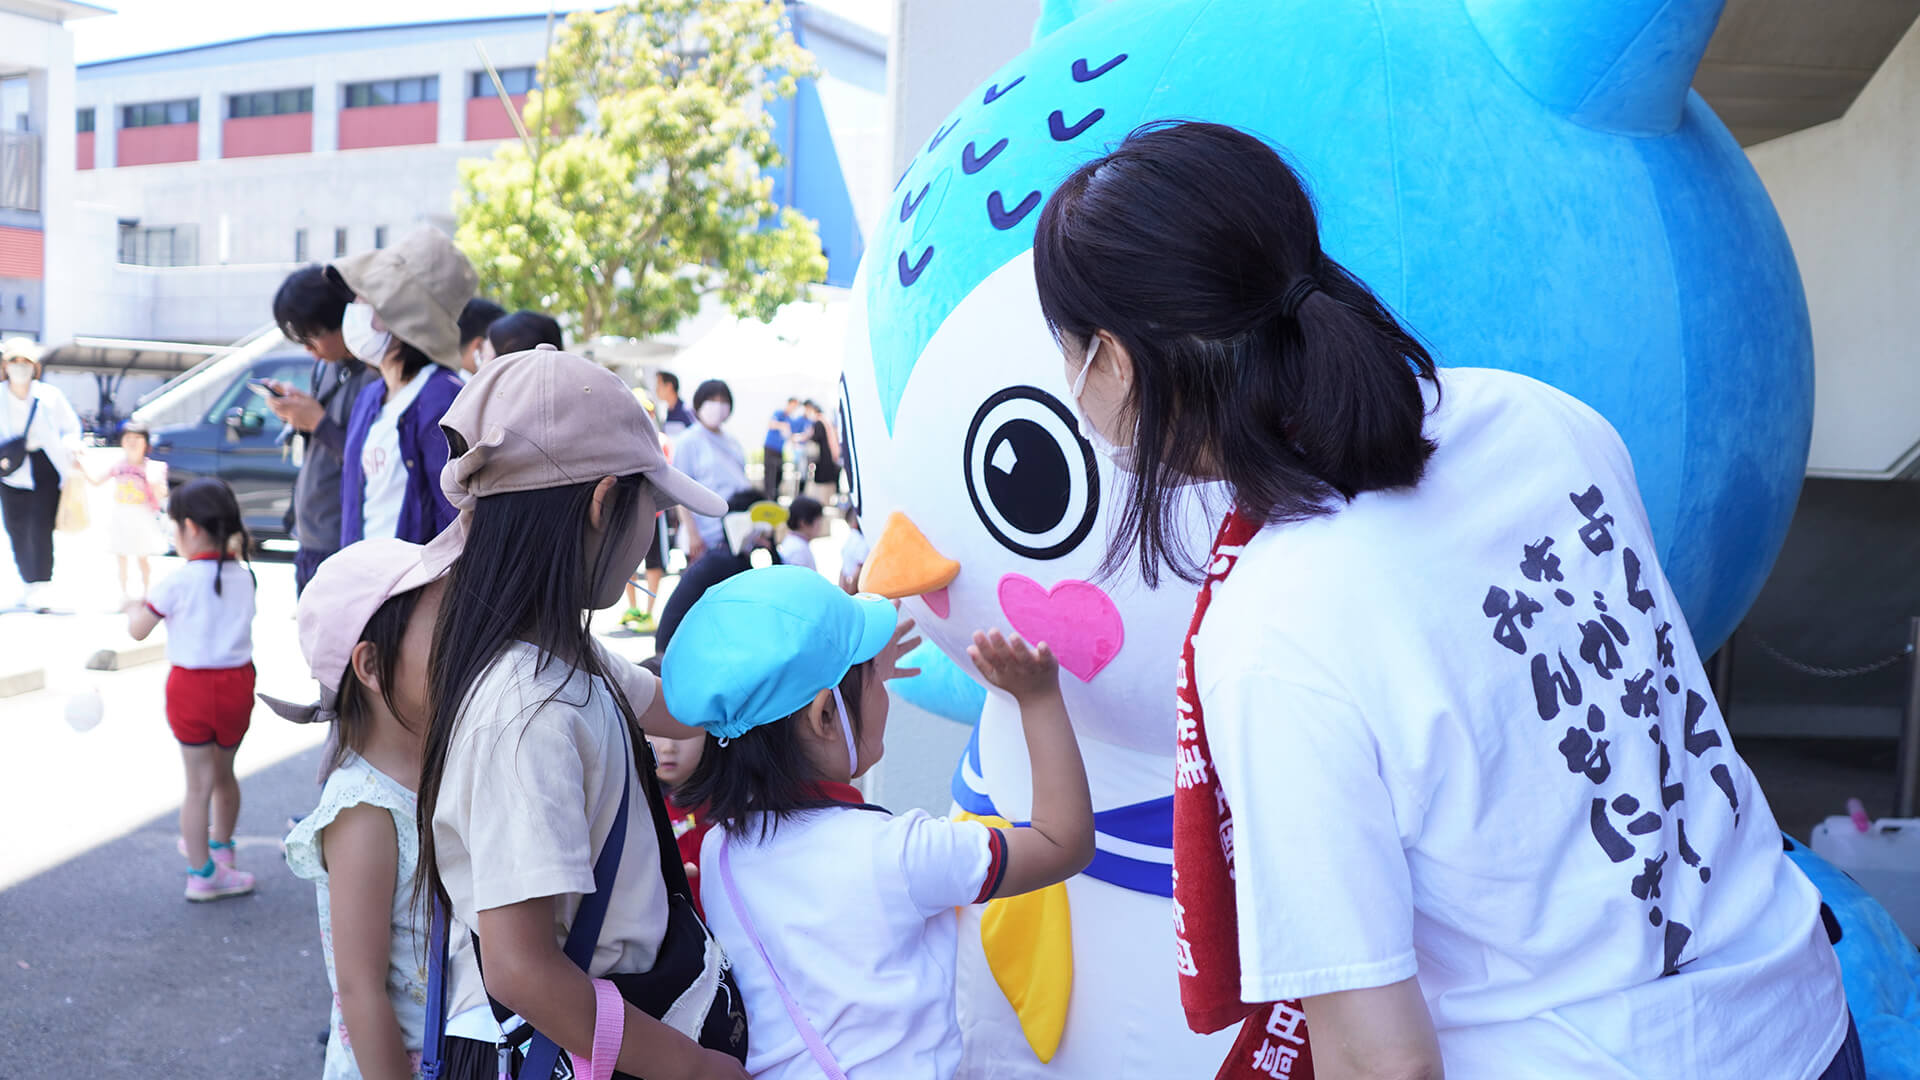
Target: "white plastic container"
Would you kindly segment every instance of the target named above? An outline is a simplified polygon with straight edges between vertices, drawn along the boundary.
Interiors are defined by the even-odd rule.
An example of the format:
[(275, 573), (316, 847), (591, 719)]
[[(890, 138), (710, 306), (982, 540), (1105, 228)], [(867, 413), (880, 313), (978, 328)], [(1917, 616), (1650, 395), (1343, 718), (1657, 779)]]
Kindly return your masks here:
[(1831, 816), (1812, 831), (1812, 851), (1849, 874), (1888, 911), (1910, 940), (1920, 941), (1920, 819), (1884, 819), (1871, 823), (1867, 832), (1861, 833), (1848, 816)]

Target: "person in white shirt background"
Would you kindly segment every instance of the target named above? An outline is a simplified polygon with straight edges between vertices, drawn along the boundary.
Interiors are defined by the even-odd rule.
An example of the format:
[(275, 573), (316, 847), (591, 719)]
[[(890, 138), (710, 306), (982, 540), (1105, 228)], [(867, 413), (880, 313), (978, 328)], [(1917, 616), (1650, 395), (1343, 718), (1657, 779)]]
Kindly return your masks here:
[(44, 608), (46, 584), (51, 581), (54, 565), (53, 531), (63, 488), (73, 471), (82, 435), (81, 421), (61, 390), (41, 380), (41, 350), (37, 344), (20, 337), (0, 342), (0, 365), (5, 366), (5, 390), (0, 396), (0, 446), (24, 436), (25, 459), (12, 472), (0, 477), (0, 509), (19, 576), (26, 589), (19, 603), (28, 608)]
[[(1292, 169), (1259, 138), (1216, 124), (1172, 124), (1143, 129), (1063, 181), (1038, 220), (1034, 267), (1041, 307), (1060, 346), (1086, 438), (1118, 464), (1128, 511), (1109, 556), (1204, 584), (1181, 678), (1175, 860), (1185, 1005), (1212, 992), (1221, 1015), (1273, 1016), (1268, 1030), (1310, 1046), (1316, 1077), (1858, 1077), (1864, 1072), (1815, 888), (1788, 860), (1767, 802), (1731, 743), (1654, 545), (1624, 444), (1598, 413), (1548, 386), (1505, 371), (1437, 367), (1415, 336), (1358, 280), (1321, 250), (1313, 203)], [(1182, 550), (1173, 524), (1185, 499), (1222, 491), (1232, 501), (1213, 554)]]
[(365, 387), (354, 404), (347, 431), (341, 482), (341, 546), (383, 536), (424, 544), (452, 522), (455, 512), (440, 486), (440, 475), (450, 453), (438, 423), (464, 384), (459, 375), (463, 358), (458, 318), (473, 295), (478, 279), (469, 261), (439, 229), (423, 225), (403, 237), (398, 245), (337, 261), (328, 268), (356, 297), (342, 315), (342, 333), (349, 351), (380, 371), (381, 379)]
[(818, 500), (802, 495), (794, 497), (789, 504), (786, 533), (777, 547), (782, 564), (803, 566), (809, 569), (817, 569), (810, 545), (811, 541), (827, 534), (827, 525), (822, 506)]
[[(719, 379), (707, 379), (696, 388), (693, 399), (696, 422), (672, 440), (674, 466), (724, 499), (752, 485), (745, 472), (746, 454), (736, 439), (721, 428), (733, 410), (733, 395), (728, 385)], [(720, 516), (702, 516), (683, 506), (679, 510), (690, 565), (709, 549), (726, 547), (724, 527)]]

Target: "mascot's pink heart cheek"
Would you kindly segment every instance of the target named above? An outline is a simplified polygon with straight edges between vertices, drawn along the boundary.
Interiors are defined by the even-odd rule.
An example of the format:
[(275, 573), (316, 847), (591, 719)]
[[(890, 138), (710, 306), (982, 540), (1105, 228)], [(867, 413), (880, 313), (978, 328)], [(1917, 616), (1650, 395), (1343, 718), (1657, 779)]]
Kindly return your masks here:
[(998, 588), (999, 603), (1013, 630), (1030, 643), (1046, 642), (1063, 668), (1084, 682), (1089, 682), (1118, 655), (1124, 642), (1124, 623), (1116, 606), (1103, 590), (1085, 581), (1067, 579), (1048, 589), (1024, 575), (1010, 573), (1001, 578)]

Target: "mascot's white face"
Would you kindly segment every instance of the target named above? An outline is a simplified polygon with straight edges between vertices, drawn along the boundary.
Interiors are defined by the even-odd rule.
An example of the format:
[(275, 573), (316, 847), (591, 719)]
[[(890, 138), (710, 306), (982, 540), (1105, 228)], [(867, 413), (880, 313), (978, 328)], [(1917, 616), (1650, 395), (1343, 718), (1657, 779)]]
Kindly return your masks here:
[[(913, 365), (888, 434), (871, 361), (864, 283), (855, 283), (842, 408), (853, 493), (868, 540), (878, 545), (893, 513), (904, 515), (927, 542), (875, 553), (874, 558), (952, 559), (960, 569), (950, 585), (903, 601), (928, 638), (978, 680), (965, 652), (975, 629), (1001, 627), (1049, 644), (1061, 663), (1063, 694), (1080, 736), (1163, 755), (1173, 745), (1174, 691), (1180, 645), (1190, 620), (1195, 588), (1167, 574), (1158, 590), (1148, 590), (1131, 566), (1110, 580), (1095, 580), (1106, 551), (1116, 494), (1114, 467), (1079, 436), (1062, 357), (1038, 308), (1029, 249), (990, 274), (945, 318)], [(1189, 541), (1201, 550), (1211, 538), (1199, 498), (1189, 499)]]

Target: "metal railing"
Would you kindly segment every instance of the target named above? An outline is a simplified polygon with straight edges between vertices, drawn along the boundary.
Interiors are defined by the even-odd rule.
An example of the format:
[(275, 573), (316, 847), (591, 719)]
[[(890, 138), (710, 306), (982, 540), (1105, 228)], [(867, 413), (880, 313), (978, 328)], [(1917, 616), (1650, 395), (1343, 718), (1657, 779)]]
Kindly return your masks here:
[(36, 134), (0, 131), (0, 208), (36, 212), (41, 210), (41, 185), (42, 137)]

